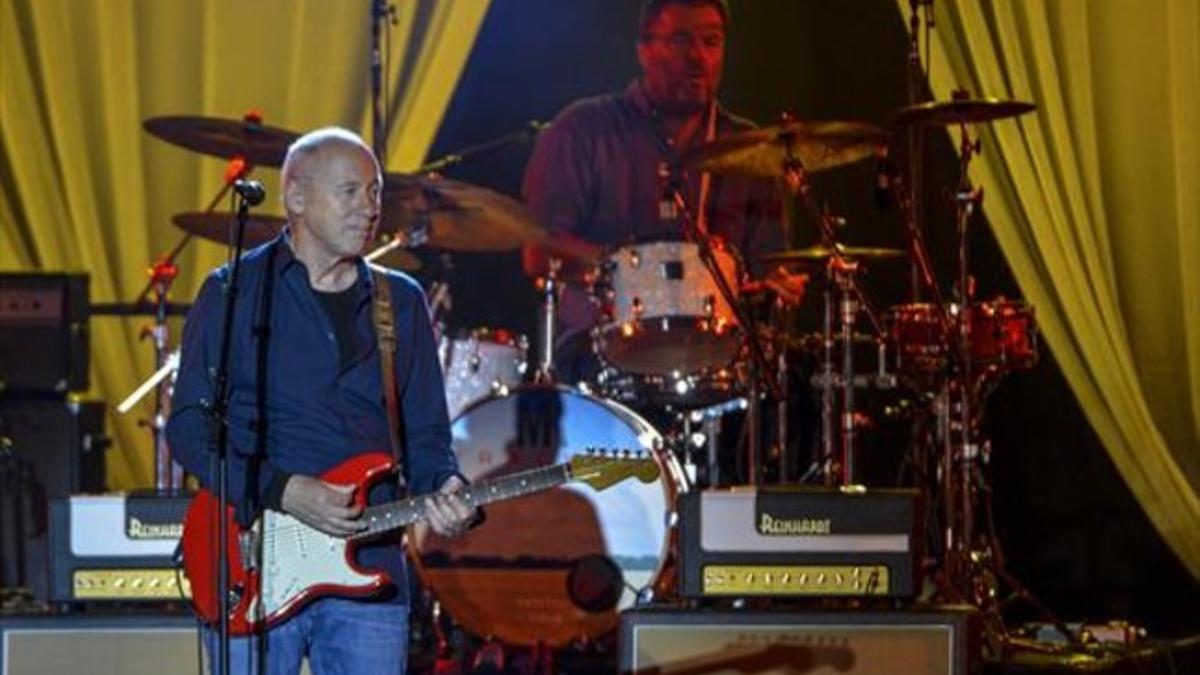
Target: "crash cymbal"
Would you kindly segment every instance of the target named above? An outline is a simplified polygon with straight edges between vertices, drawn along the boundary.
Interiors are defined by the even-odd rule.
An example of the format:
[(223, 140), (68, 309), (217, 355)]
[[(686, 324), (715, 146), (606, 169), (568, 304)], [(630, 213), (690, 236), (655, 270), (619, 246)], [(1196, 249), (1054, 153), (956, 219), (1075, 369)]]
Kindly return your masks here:
[[(762, 260), (767, 262), (782, 263), (800, 263), (822, 261), (832, 257), (833, 251), (823, 246), (818, 245), (806, 248), (786, 250), (762, 255)], [(865, 247), (854, 247), (838, 245), (836, 250), (844, 257), (853, 259), (870, 258), (881, 259), (905, 257), (906, 252), (900, 249)]]
[(514, 250), (527, 242), (538, 240), (544, 235), (533, 215), (520, 201), (488, 189), (455, 180), (397, 174), (387, 174), (383, 198), (383, 231), (407, 238), (407, 246), (426, 245), (447, 250), (473, 252)]
[(792, 121), (787, 123), (722, 136), (687, 153), (682, 158), (683, 165), (715, 173), (729, 173), (760, 177), (783, 176), (787, 157), (792, 156), (799, 158), (806, 172), (814, 172), (859, 161), (875, 154), (878, 148), (886, 143), (887, 135), (882, 129), (864, 123), (838, 121), (816, 122)]
[(982, 99), (959, 99), (948, 101), (932, 101), (902, 108), (894, 115), (894, 121), (900, 125), (941, 126), (983, 122), (1018, 116), (1036, 109), (1036, 105), (1028, 102), (984, 98)]
[[(226, 212), (193, 212), (177, 214), (171, 218), (175, 225), (192, 235), (224, 245), (229, 244), (234, 231), (234, 217)], [(267, 242), (276, 237), (286, 223), (286, 219), (276, 216), (253, 214), (247, 220), (244, 238), (244, 248), (250, 248)]]
[(587, 286), (594, 281), (603, 252), (603, 248), (573, 235), (562, 233), (550, 233), (540, 240), (524, 244), (522, 248), (522, 258), (523, 268), (526, 274), (536, 278), (548, 276), (552, 260), (557, 261), (559, 266), (555, 273), (558, 279), (564, 282)]
[[(195, 236), (224, 245), (228, 244), (234, 228), (233, 216), (227, 213), (201, 212), (178, 214), (171, 219), (177, 226)], [(252, 214), (247, 221), (243, 247), (249, 248), (263, 244), (277, 236), (287, 222), (284, 217), (256, 214)], [(421, 266), (420, 260), (410, 252), (402, 248), (395, 247), (378, 255), (373, 261), (383, 266), (409, 272), (419, 270)], [(382, 244), (373, 244), (367, 247), (369, 252)]]
[(195, 116), (167, 116), (147, 119), (142, 126), (151, 134), (176, 145), (208, 155), (229, 159), (240, 156), (252, 165), (281, 167), (288, 148), (301, 135), (291, 131), (264, 125), (252, 118), (248, 120), (235, 120)]

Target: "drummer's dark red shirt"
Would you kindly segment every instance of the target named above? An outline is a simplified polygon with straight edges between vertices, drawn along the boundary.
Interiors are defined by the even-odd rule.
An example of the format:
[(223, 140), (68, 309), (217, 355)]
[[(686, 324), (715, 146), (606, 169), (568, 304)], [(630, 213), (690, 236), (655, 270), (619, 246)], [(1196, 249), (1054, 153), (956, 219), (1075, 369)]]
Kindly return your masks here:
[[(675, 220), (660, 218), (660, 205), (666, 185), (660, 174), (663, 164), (672, 165), (674, 149), (663, 149), (656, 112), (639, 82), (634, 82), (622, 93), (582, 99), (566, 107), (540, 136), (524, 174), (523, 198), (547, 230), (570, 232), (594, 243), (613, 246), (642, 241), (684, 239)], [(710, 229), (740, 253), (752, 273), (759, 274), (758, 255), (786, 247), (781, 219), (782, 196), (775, 180), (712, 174), (706, 212)], [(560, 307), (565, 335), (590, 325), (596, 318), (590, 305), (569, 292)], [(684, 197), (693, 211), (700, 195), (700, 172), (679, 168)], [(753, 128), (753, 124), (717, 107), (717, 136)]]
[[(524, 174), (523, 198), (548, 230), (572, 232), (594, 243), (616, 245), (649, 240), (677, 240), (682, 238), (675, 221), (658, 217), (665, 184), (660, 175), (660, 164), (674, 160), (661, 147), (657, 115), (639, 83), (633, 82), (624, 93), (588, 98), (575, 102), (561, 112), (539, 138)], [(774, 180), (712, 174), (707, 214), (711, 229), (753, 262), (762, 253), (782, 249), (784, 240), (781, 222), (781, 195)], [(684, 196), (694, 210), (700, 194), (700, 172), (680, 168)], [(749, 129), (755, 125), (718, 108), (717, 136)]]

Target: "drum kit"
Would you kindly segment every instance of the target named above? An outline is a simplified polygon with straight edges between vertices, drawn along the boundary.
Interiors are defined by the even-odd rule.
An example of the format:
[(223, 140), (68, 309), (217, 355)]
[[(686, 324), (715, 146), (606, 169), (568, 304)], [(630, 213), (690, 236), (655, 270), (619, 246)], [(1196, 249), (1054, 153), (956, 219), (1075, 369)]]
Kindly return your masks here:
[[(450, 288), (437, 282), (429, 289), (452, 422), (452, 442), (464, 475), (474, 480), (536, 465), (564, 462), (591, 447), (642, 449), (657, 458), (662, 472), (654, 484), (628, 483), (603, 492), (569, 487), (489, 508), (488, 520), (467, 537), (447, 540), (419, 527), (409, 541), (421, 578), (457, 622), (473, 633), (515, 644), (562, 646), (613, 631), (619, 610), (670, 590), (675, 496), (685, 490), (722, 484), (716, 435), (722, 417), (744, 412), (748, 438), (742, 483), (766, 482), (766, 457), (781, 464), (812, 460), (806, 481), (846, 487), (859, 481), (856, 439), (863, 431), (854, 396), (863, 386), (901, 388), (914, 393), (924, 416), (937, 422), (926, 441), (938, 484), (924, 486), (941, 506), (943, 590), (955, 600), (981, 601), (972, 565), (980, 546), (973, 525), (981, 488), (978, 469), (988, 450), (979, 425), (985, 396), (1005, 374), (1034, 366), (1039, 351), (1032, 307), (1002, 298), (984, 301), (973, 298), (965, 236), (980, 193), (967, 182), (967, 166), (977, 149), (969, 125), (1021, 115), (1033, 107), (1019, 102), (964, 98), (905, 107), (893, 117), (897, 127), (956, 126), (962, 130), (961, 177), (955, 200), (960, 255), (958, 280), (951, 299), (942, 299), (915, 219), (912, 194), (898, 173), (888, 177), (909, 237), (909, 250), (848, 246), (838, 241), (836, 217), (815, 198), (810, 173), (882, 156), (891, 136), (880, 128), (857, 122), (809, 122), (787, 119), (774, 126), (723, 136), (681, 158), (691, 170), (779, 179), (821, 234), (818, 245), (767, 254), (761, 262), (807, 272), (820, 279), (821, 325), (817, 331), (796, 333), (785, 320), (788, 311), (765, 284), (748, 279), (746, 261), (728, 244), (691, 228), (685, 240), (644, 242), (605, 249), (546, 234), (522, 203), (491, 190), (422, 172), (385, 175), (379, 245), (366, 258), (407, 272), (419, 269), (418, 246), (450, 252), (521, 251), (540, 294), (537, 351), (532, 360), (527, 338), (507, 330), (480, 327), (453, 334), (441, 324)], [(241, 120), (165, 116), (145, 122), (147, 132), (177, 146), (232, 161), (225, 186), (207, 211), (179, 214), (171, 220), (185, 234), (179, 246), (154, 265), (147, 306), (165, 309), (176, 257), (190, 238), (228, 243), (233, 218), (213, 210), (234, 180), (255, 167), (279, 167), (296, 134), (249, 115)], [(602, 311), (590, 343), (603, 368), (593, 382), (557, 382), (554, 371), (558, 303), (563, 287), (582, 288)], [(155, 312), (158, 372), (121, 406), (123, 412), (155, 388), (156, 484), (162, 490), (182, 487), (160, 434), (175, 362), (167, 346), (166, 311)], [(877, 311), (860, 281), (866, 265), (910, 261), (930, 297)], [(819, 447), (803, 448), (786, 412), (797, 351), (818, 365), (806, 375), (820, 402)], [(280, 233), (284, 219), (256, 214), (247, 224), (246, 244), (260, 244)], [(859, 347), (866, 343), (880, 355), (870, 372), (863, 372)], [(779, 408), (774, 434), (760, 433), (767, 404)], [(800, 471), (774, 474), (795, 481)], [(770, 437), (771, 453), (757, 446)]]

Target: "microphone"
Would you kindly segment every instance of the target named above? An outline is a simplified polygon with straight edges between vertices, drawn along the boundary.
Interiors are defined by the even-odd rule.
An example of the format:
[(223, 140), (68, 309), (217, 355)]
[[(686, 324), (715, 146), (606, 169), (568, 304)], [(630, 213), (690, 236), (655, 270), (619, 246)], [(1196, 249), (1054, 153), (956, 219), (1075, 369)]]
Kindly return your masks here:
[(266, 192), (261, 183), (255, 180), (238, 179), (234, 182), (233, 187), (234, 191), (251, 207), (259, 205), (266, 198)]

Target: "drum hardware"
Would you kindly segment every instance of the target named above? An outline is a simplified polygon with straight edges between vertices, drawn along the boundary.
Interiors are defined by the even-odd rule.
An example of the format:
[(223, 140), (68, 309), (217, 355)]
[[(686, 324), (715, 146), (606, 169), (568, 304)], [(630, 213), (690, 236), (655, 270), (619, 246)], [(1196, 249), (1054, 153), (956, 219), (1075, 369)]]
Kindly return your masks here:
[(557, 312), (560, 293), (558, 274), (561, 264), (560, 259), (552, 257), (548, 261), (548, 268), (545, 275), (538, 278), (536, 284), (540, 298), (538, 313), (539, 339), (539, 349), (538, 362), (534, 377), (534, 382), (551, 383), (555, 381), (554, 364), (554, 348), (557, 337)]
[[(785, 153), (784, 168), (785, 181), (793, 195), (819, 225), (822, 241), (819, 249), (826, 254), (824, 269), (822, 327), (823, 344), (821, 374), (812, 382), (821, 388), (822, 448), (821, 471), (827, 484), (839, 481), (844, 487), (856, 482), (855, 434), (857, 418), (855, 414), (855, 389), (854, 344), (857, 333), (856, 326), (860, 314), (867, 318), (872, 330), (872, 334), (883, 349), (883, 331), (877, 313), (856, 279), (863, 268), (860, 261), (844, 255), (836, 239), (835, 218), (826, 208), (819, 208), (812, 197), (808, 174), (800, 158), (790, 152)], [(834, 345), (840, 341), (842, 354), (842, 369), (840, 381), (834, 378)], [(878, 258), (897, 257), (889, 249), (868, 249)], [(835, 389), (840, 389), (840, 411), (835, 431)], [(835, 432), (839, 438), (840, 452), (835, 452)], [(835, 338), (835, 306), (839, 329)], [(886, 376), (881, 360), (879, 375)], [(791, 256), (793, 260), (810, 258)]]
[(982, 410), (988, 390), (1004, 372), (1030, 366), (1036, 361), (1036, 337), (1032, 327), (1032, 311), (1020, 303), (1010, 303), (1002, 298), (989, 302), (976, 302), (970, 269), (969, 222), (982, 205), (983, 189), (972, 185), (967, 171), (981, 145), (971, 134), (969, 124), (1016, 116), (1034, 109), (1033, 104), (992, 99), (971, 99), (959, 90), (950, 102), (932, 102), (910, 106), (896, 113), (895, 121), (912, 127), (956, 124), (960, 130), (960, 175), (953, 197), (957, 246), (955, 303), (944, 303), (928, 269), (922, 241), (911, 214), (916, 210), (909, 202), (903, 210), (912, 251), (926, 286), (935, 293), (935, 302), (896, 307), (889, 311), (889, 335), (897, 345), (898, 367), (915, 380), (917, 390), (936, 390), (930, 404), (937, 459), (937, 477), (930, 485), (942, 494), (942, 548), (940, 592), (951, 600), (967, 602), (981, 609), (988, 649), (997, 654), (1011, 641), (1001, 613), (999, 587), (1002, 582), (1074, 642), (1061, 620), (1005, 570), (996, 534), (979, 511), (990, 509), (991, 489), (984, 481), (990, 445), (981, 435)]

